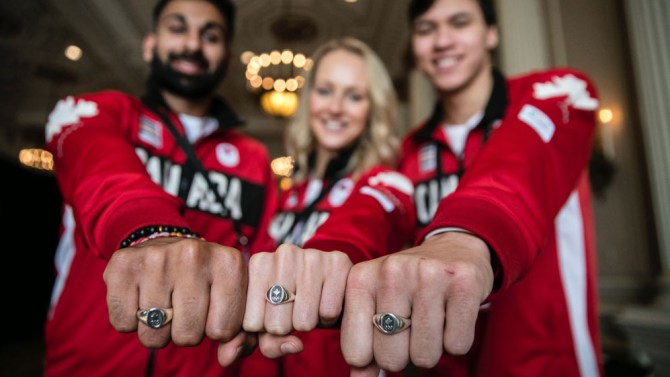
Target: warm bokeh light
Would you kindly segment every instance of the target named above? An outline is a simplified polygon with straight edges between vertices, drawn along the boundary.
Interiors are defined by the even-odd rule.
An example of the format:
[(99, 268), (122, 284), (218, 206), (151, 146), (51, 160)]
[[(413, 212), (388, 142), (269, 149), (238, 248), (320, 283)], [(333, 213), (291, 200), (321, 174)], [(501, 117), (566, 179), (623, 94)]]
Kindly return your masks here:
[[(296, 92), (303, 86), (305, 78), (302, 74), (311, 67), (313, 61), (301, 53), (295, 53), (288, 49), (280, 51), (274, 50), (268, 53), (264, 52), (257, 55), (250, 51), (246, 51), (240, 56), (240, 60), (246, 64), (245, 77), (248, 83), (247, 89), (255, 93), (261, 93), (261, 107), (270, 115), (282, 117), (291, 117), (296, 110), (298, 101)], [(284, 92), (292, 92), (288, 95), (280, 95)]]
[(285, 156), (276, 158), (271, 161), (271, 166), (272, 170), (276, 175), (280, 176), (289, 177), (292, 173), (294, 165), (294, 161), (292, 157), (288, 156)]
[(282, 177), (279, 182), (279, 186), (282, 191), (286, 191), (290, 189), (293, 185), (293, 180), (289, 177)]
[(273, 116), (287, 118), (293, 115), (297, 109), (298, 105), (298, 95), (294, 92), (284, 91), (280, 92), (272, 90), (265, 93), (261, 96), (261, 106), (265, 112)]
[(242, 64), (247, 65), (250, 61), (253, 56), (255, 56), (255, 54), (251, 51), (244, 51), (240, 56), (240, 60)]
[(19, 162), (24, 165), (35, 169), (53, 171), (53, 155), (49, 152), (45, 150), (36, 148), (29, 148), (27, 149), (22, 149), (19, 153)]
[(600, 110), (598, 114), (600, 122), (604, 123), (605, 124), (610, 123), (613, 119), (613, 111), (608, 108), (604, 108)]
[(83, 55), (83, 52), (81, 48), (75, 45), (70, 45), (65, 48), (64, 54), (66, 58), (72, 61), (77, 61), (81, 59)]

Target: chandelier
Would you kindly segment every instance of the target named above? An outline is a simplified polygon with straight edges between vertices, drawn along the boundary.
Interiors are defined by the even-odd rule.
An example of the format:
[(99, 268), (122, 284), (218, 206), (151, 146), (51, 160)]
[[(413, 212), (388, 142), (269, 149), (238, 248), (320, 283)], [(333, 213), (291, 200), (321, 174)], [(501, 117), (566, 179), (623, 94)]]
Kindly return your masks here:
[(298, 108), (298, 97), (297, 93), (304, 83), (304, 73), (310, 69), (313, 62), (303, 54), (286, 49), (281, 52), (277, 50), (256, 54), (249, 51), (242, 53), (241, 60), (246, 66), (245, 76), (247, 80), (247, 87), (250, 91), (260, 94), (260, 105), (265, 112), (270, 115), (285, 118), (291, 117)]

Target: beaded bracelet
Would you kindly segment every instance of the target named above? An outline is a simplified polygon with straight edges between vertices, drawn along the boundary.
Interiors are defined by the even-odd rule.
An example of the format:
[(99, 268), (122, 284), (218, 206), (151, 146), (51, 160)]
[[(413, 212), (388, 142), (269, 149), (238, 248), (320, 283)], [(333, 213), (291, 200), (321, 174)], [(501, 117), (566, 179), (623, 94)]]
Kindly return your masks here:
[(197, 238), (202, 239), (202, 237), (197, 233), (185, 227), (180, 227), (165, 225), (153, 225), (140, 228), (132, 233), (124, 240), (120, 244), (121, 248), (130, 247), (154, 238), (163, 237)]

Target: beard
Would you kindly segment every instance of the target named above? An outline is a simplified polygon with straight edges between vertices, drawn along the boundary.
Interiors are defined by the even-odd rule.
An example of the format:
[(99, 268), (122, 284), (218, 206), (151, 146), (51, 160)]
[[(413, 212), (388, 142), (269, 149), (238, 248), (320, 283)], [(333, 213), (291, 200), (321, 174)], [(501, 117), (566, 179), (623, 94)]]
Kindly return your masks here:
[(215, 71), (196, 74), (184, 74), (173, 69), (171, 63), (178, 59), (187, 59), (197, 64), (206, 71), (209, 67), (209, 63), (200, 52), (176, 54), (172, 53), (167, 57), (167, 62), (163, 62), (159, 57), (155, 49), (151, 65), (149, 80), (153, 81), (158, 87), (181, 97), (189, 99), (198, 99), (212, 95), (217, 87), (224, 77), (228, 66), (227, 60), (224, 60), (221, 64)]

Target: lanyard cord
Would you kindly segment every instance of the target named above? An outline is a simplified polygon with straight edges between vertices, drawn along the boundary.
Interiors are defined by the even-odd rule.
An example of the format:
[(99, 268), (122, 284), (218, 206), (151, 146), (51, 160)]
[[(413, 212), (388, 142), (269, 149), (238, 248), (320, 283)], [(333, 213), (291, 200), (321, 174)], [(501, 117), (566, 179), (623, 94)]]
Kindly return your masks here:
[(330, 180), (326, 186), (322, 188), (319, 194), (308, 206), (304, 208), (296, 215), (295, 219), (285, 234), (290, 235), (298, 224), (303, 221), (313, 212), (315, 208), (318, 204), (330, 191), (335, 184), (345, 175), (345, 171), (341, 171), (335, 176)]
[(229, 217), (232, 221), (234, 230), (236, 234), (238, 243), (243, 247), (248, 244), (248, 238), (242, 233), (240, 221), (234, 218), (227, 208), (225, 206), (225, 202), (217, 188), (210, 179), (209, 176), (202, 163), (195, 153), (191, 145), (185, 137), (181, 135), (167, 115), (159, 109), (152, 109), (161, 119), (173, 136), (178, 144), (187, 156), (187, 160), (192, 166), (198, 172), (204, 177), (210, 189), (214, 194), (220, 203), (222, 208), (221, 213), (222, 217)]

